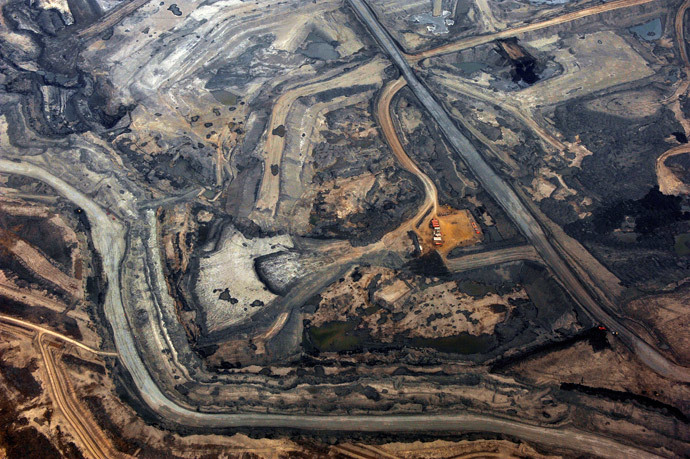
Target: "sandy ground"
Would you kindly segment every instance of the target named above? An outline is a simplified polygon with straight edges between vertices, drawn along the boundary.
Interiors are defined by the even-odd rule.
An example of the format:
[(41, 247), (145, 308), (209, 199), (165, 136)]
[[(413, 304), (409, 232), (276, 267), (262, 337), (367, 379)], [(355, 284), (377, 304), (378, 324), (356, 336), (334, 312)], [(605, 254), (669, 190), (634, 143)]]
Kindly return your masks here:
[(333, 447), (332, 449), (348, 457), (360, 457), (359, 453), (365, 457), (372, 457), (404, 459), (438, 459), (455, 458), (459, 459), (482, 458), (513, 458), (554, 459), (562, 456), (544, 455), (538, 452), (527, 443), (514, 443), (507, 440), (484, 440), (455, 442), (442, 440), (425, 442), (420, 441), (412, 442), (398, 442), (379, 445), (367, 445), (360, 443), (347, 443)]
[(658, 157), (656, 161), (656, 173), (660, 191), (667, 195), (685, 195), (690, 194), (690, 185), (683, 182), (670, 168), (666, 166), (665, 161), (672, 156), (683, 154), (690, 154), (690, 145), (682, 144), (667, 151)]
[(593, 99), (584, 105), (589, 109), (626, 118), (640, 118), (655, 115), (662, 105), (661, 99), (663, 95), (657, 90), (653, 88), (644, 88), (638, 91), (627, 91), (623, 93), (616, 93)]
[(430, 226), (431, 215), (428, 217), (416, 231), (420, 236), (420, 240), (424, 251), (429, 250), (436, 250), (444, 256), (448, 254), (453, 248), (477, 244), (483, 240), (483, 234), (479, 226), (468, 209), (457, 210), (446, 207), (440, 207), (436, 215), (439, 220), (443, 242), (443, 246), (439, 247), (433, 245), (433, 232)]
[[(608, 340), (614, 348), (595, 352), (587, 342), (578, 343), (565, 350), (553, 352), (537, 358), (523, 362), (511, 368), (511, 372), (539, 385), (556, 384), (568, 382), (641, 394), (678, 407), (687, 412), (690, 405), (685, 394), (686, 390), (683, 385), (676, 384), (656, 374), (645, 367), (617, 340)], [(568, 366), (563, 364), (569, 362)]]
[(15, 234), (0, 228), (0, 246), (12, 253), (20, 262), (24, 266), (46, 281), (72, 296), (76, 299), (82, 299), (84, 295), (83, 287), (81, 281), (73, 278), (64, 273), (54, 265), (58, 264), (46, 256), (37, 248), (23, 240)]
[(656, 0), (616, 0), (565, 14), (559, 15), (548, 19), (514, 27), (491, 34), (463, 38), (453, 42), (425, 51), (412, 55), (408, 55), (407, 58), (410, 62), (416, 62), (428, 57), (442, 54), (446, 54), (473, 47), (500, 39), (504, 39), (512, 37), (518, 37), (522, 34), (578, 20), (582, 18), (599, 14), (609, 11), (641, 5), (654, 2)]
[[(455, 335), (464, 332), (476, 335), (493, 332), (495, 326), (504, 320), (513, 308), (509, 300), (528, 298), (526, 293), (521, 287), (503, 296), (490, 292), (472, 296), (460, 291), (456, 281), (427, 284), (431, 281), (399, 275), (391, 269), (373, 268), (358, 268), (363, 277), (357, 281), (352, 280), (351, 272), (345, 277), (345, 281), (334, 284), (322, 295), (322, 300), (316, 313), (308, 317), (315, 327), (333, 321), (345, 321), (352, 317), (362, 319), (359, 328), (368, 329), (375, 338), (384, 342), (391, 342), (396, 334), (409, 333), (409, 336), (429, 338)], [(381, 275), (378, 286), (372, 297), (374, 301), (370, 302), (367, 287), (376, 275)], [(384, 312), (376, 303), (383, 305), (386, 310), (398, 319), (380, 322)]]
[[(359, 84), (380, 84), (382, 80), (381, 73), (387, 65), (384, 60), (376, 59), (346, 73), (338, 72), (337, 76), (329, 78), (320, 77), (317, 82), (302, 86), (283, 94), (278, 100), (274, 106), (268, 131), (272, 132), (281, 126), (285, 126), (287, 117), (294, 102), (299, 98), (327, 90), (349, 86), (355, 81)], [(265, 145), (264, 173), (256, 204), (257, 212), (265, 212), (270, 218), (274, 215), (279, 198), (280, 188), (280, 174), (273, 174), (271, 166), (281, 166), (283, 150), (285, 143), (285, 135), (279, 135), (268, 133)], [(258, 214), (255, 218), (259, 218)]]

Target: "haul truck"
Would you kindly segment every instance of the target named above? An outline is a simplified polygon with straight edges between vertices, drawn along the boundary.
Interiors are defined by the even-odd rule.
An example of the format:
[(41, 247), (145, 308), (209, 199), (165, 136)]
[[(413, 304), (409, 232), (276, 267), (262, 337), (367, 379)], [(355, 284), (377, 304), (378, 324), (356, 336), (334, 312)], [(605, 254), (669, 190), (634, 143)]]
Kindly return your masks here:
[(441, 246), (443, 245), (443, 241), (440, 228), (440, 223), (438, 219), (436, 218), (432, 218), (430, 222), (430, 227), (432, 228), (433, 236), (433, 244), (436, 246)]

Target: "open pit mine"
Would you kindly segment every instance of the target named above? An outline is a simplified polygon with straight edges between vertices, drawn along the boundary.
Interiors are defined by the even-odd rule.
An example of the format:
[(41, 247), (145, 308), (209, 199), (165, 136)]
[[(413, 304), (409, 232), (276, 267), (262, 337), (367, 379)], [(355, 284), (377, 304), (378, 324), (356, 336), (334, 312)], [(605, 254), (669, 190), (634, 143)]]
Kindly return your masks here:
[(690, 456), (690, 123), (689, 0), (176, 0), (0, 0), (0, 458), (199, 458), (224, 457), (435, 458), (665, 458)]

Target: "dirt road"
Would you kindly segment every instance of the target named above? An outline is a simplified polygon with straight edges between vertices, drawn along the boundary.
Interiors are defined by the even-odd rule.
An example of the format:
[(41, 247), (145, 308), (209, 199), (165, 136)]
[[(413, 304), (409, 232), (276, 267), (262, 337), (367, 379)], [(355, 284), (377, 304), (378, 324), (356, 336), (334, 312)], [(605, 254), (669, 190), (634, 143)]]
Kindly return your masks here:
[(485, 252), (474, 253), (455, 258), (446, 259), (446, 264), (449, 270), (454, 272), (463, 271), (514, 261), (528, 260), (532, 261), (543, 262), (532, 246), (526, 245), (521, 246), (512, 247)]
[(657, 0), (617, 0), (566, 14), (540, 22), (517, 27), (486, 35), (465, 38), (430, 50), (411, 55), (406, 55), (407, 60), (413, 63), (429, 57), (456, 52), (462, 50), (475, 47), (479, 45), (489, 43), (495, 40), (509, 38), (521, 34), (550, 27), (594, 15), (623, 8), (646, 4)]
[(390, 103), (395, 94), (407, 84), (404, 78), (399, 79), (389, 83), (384, 87), (377, 104), (377, 116), (387, 143), (400, 163), (404, 168), (418, 177), (424, 186), (425, 198), (416, 216), (409, 220), (414, 223), (428, 213), (436, 214), (438, 206), (438, 195), (436, 187), (434, 183), (415, 163), (406, 153), (400, 141), (392, 120), (390, 110)]
[(451, 76), (443, 72), (435, 72), (437, 79), (440, 83), (456, 92), (488, 103), (494, 105), (498, 105), (504, 110), (514, 116), (534, 132), (547, 144), (560, 151), (566, 150), (567, 146), (550, 134), (530, 117), (523, 112), (524, 108), (520, 109), (508, 101), (501, 100), (480, 88), (467, 83), (457, 78), (451, 78)]
[[(548, 428), (482, 414), (462, 413), (438, 415), (362, 415), (330, 416), (308, 415), (285, 415), (261, 413), (205, 413), (183, 407), (167, 397), (155, 383), (139, 354), (121, 302), (119, 268), (125, 248), (125, 233), (122, 225), (116, 221), (112, 221), (93, 200), (45, 170), (29, 163), (0, 160), (0, 171), (28, 176), (44, 182), (85, 211), (92, 227), (92, 238), (96, 249), (102, 256), (103, 268), (108, 284), (104, 305), (105, 316), (111, 325), (120, 360), (129, 373), (144, 403), (160, 416), (178, 424), (195, 428), (246, 427), (267, 427), (301, 429), (319, 431), (354, 431), (419, 432), (420, 426), (425, 431), (491, 432), (514, 436), (543, 445), (558, 447), (569, 445), (577, 450), (604, 457), (648, 458), (653, 456), (647, 451), (619, 443), (607, 438), (570, 428)], [(60, 377), (53, 372), (52, 380), (59, 385)], [(65, 392), (58, 385), (59, 395)], [(46, 358), (50, 366), (50, 355), (46, 354)], [(103, 452), (96, 450), (96, 457)]]
[(89, 352), (99, 355), (106, 356), (112, 356), (117, 357), (118, 353), (112, 352), (102, 351), (91, 347), (69, 337), (36, 324), (9, 316), (0, 313), (0, 321), (2, 321), (33, 330), (43, 334), (49, 335)]
[(52, 396), (56, 406), (65, 418), (72, 428), (70, 432), (78, 438), (89, 457), (107, 459), (121, 457), (120, 453), (113, 448), (104, 434), (96, 425), (87, 409), (79, 405), (65, 375), (56, 363), (49, 343), (45, 340), (43, 331), (39, 331), (37, 338), (36, 338), (40, 352), (44, 362)]
[(682, 154), (690, 154), (690, 144), (682, 144), (667, 151), (657, 158), (656, 163), (656, 172), (659, 188), (662, 193), (668, 195), (673, 195), (690, 194), (690, 185), (686, 184), (680, 179), (665, 165), (665, 161), (670, 157)]
[[(67, 308), (67, 304), (58, 301), (52, 298), (35, 293), (17, 289), (11, 286), (0, 284), (0, 295), (2, 296), (24, 304), (37, 306), (52, 310), (58, 313), (64, 313)], [(74, 311), (71, 311), (72, 316), (80, 318), (80, 319), (89, 320), (88, 316), (85, 314), (75, 314)]]
[[(492, 432), (514, 436), (548, 446), (561, 447), (566, 445), (584, 452), (604, 457), (652, 457), (649, 452), (590, 433), (567, 427), (549, 428), (482, 414), (465, 413), (416, 415), (394, 415), (324, 416), (300, 414), (288, 415), (260, 413), (205, 413), (182, 407), (166, 396), (152, 379), (146, 365), (137, 351), (136, 338), (132, 333), (120, 298), (121, 280), (119, 276), (120, 264), (126, 249), (124, 226), (118, 221), (112, 221), (93, 200), (50, 172), (28, 163), (0, 160), (0, 171), (24, 175), (45, 182), (85, 211), (91, 223), (94, 246), (102, 257), (104, 273), (108, 281), (104, 307), (104, 313), (113, 330), (114, 339), (121, 362), (130, 374), (143, 402), (159, 415), (177, 424), (199, 428), (230, 427), (236, 426), (290, 428), (307, 430), (417, 432), (421, 429), (429, 431)], [(63, 400), (69, 394), (57, 370), (49, 349), (43, 357), (52, 369), (51, 381), (58, 385), (56, 391)], [(653, 349), (644, 348), (644, 343), (635, 343), (641, 346), (639, 355), (644, 359), (654, 359)], [(504, 202), (511, 214), (520, 213), (519, 200)], [(92, 444), (89, 452), (98, 458), (103, 453)], [(430, 94), (422, 100), (429, 103)], [(540, 244), (540, 253), (547, 250)], [(466, 145), (473, 153), (472, 145)], [(64, 402), (67, 410), (70, 402)]]

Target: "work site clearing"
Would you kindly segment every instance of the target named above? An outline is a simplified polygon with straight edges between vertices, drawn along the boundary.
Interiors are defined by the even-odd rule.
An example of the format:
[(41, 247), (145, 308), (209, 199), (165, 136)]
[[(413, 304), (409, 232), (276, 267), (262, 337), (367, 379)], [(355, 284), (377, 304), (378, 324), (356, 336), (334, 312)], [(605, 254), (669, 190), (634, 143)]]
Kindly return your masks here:
[[(468, 209), (459, 210), (453, 209), (447, 206), (441, 206), (438, 210), (436, 214), (421, 225), (415, 230), (420, 238), (424, 252), (435, 250), (439, 252), (442, 256), (446, 256), (451, 250), (457, 247), (463, 247), (473, 245), (482, 242), (483, 238), (483, 234), (471, 213)], [(439, 220), (442, 243), (437, 245), (434, 241), (434, 229), (431, 222), (434, 217)]]

